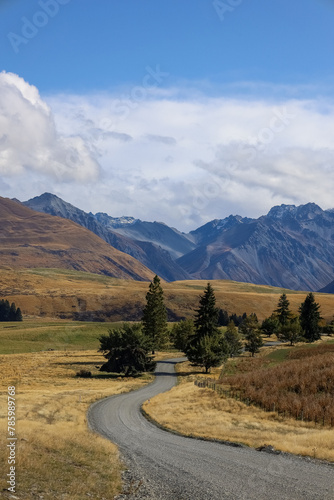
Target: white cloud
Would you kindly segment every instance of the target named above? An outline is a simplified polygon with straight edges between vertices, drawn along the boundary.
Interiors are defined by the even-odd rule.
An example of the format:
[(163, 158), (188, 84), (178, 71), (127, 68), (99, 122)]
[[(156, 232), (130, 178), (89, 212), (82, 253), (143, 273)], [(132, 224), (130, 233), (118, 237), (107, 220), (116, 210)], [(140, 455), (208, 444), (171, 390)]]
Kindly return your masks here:
[(64, 136), (59, 134), (55, 126), (52, 113), (48, 105), (42, 100), (36, 87), (30, 85), (15, 74), (2, 72), (0, 76), (0, 173), (4, 176), (21, 176), (27, 173), (37, 172), (42, 175), (49, 176), (61, 182), (71, 180), (85, 181), (98, 176), (99, 167), (85, 143), (79, 136)]
[[(6, 158), (5, 164), (16, 171), (15, 183), (5, 174), (5, 190), (12, 196), (26, 199), (46, 191), (51, 191), (86, 211), (104, 211), (114, 216), (129, 215), (147, 220), (161, 220), (181, 230), (192, 229), (214, 218), (222, 218), (232, 213), (253, 217), (266, 213), (274, 204), (315, 202), (324, 208), (333, 207), (332, 193), (334, 188), (334, 103), (327, 98), (319, 99), (304, 98), (300, 100), (272, 95), (266, 98), (211, 97), (189, 91), (187, 97), (182, 89), (161, 90), (156, 87), (140, 101), (126, 101), (116, 94), (50, 96), (42, 101), (36, 89), (14, 75), (10, 79), (8, 94), (15, 106), (9, 105), (1, 113), (10, 125), (9, 132), (14, 157)], [(4, 155), (6, 151), (1, 144), (7, 141), (6, 125), (0, 137), (0, 148)], [(29, 173), (29, 183), (25, 181), (21, 171)], [(13, 125), (19, 115), (19, 132)], [(98, 158), (101, 169), (100, 178), (98, 167), (93, 158)], [(52, 175), (54, 179), (44, 177), (42, 173)], [(87, 181), (77, 186), (77, 180)]]

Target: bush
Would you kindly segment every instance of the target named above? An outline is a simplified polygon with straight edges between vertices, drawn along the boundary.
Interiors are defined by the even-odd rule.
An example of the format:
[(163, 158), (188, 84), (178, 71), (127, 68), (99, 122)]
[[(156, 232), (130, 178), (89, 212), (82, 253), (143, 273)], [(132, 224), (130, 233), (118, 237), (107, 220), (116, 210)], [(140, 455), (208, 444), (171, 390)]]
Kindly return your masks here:
[(89, 371), (85, 369), (82, 369), (76, 373), (76, 376), (82, 378), (91, 378), (92, 376), (92, 375), (91, 371)]

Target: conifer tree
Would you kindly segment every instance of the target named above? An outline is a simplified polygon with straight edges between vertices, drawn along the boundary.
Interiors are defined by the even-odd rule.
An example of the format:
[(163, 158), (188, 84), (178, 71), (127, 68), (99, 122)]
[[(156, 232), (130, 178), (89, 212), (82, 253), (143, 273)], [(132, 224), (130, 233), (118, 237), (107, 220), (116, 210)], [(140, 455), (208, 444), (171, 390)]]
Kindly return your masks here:
[(251, 353), (252, 357), (254, 357), (254, 354), (259, 352), (259, 348), (263, 346), (263, 340), (260, 331), (260, 326), (258, 322), (257, 318), (255, 314), (251, 314), (244, 320), (240, 328), (246, 340), (245, 346), (245, 350)]
[(18, 307), (16, 311), (16, 314), (15, 321), (23, 321), (22, 313), (20, 307)]
[(154, 350), (163, 348), (165, 346), (168, 339), (167, 320), (167, 311), (164, 304), (163, 291), (161, 286), (159, 277), (156, 275), (150, 284), (149, 289), (146, 295), (146, 305), (143, 311), (142, 321), (144, 334), (151, 340), (152, 355), (156, 351)]
[(215, 305), (216, 301), (213, 288), (209, 282), (203, 294), (200, 298), (200, 305), (194, 322), (195, 332), (190, 338), (186, 347), (185, 352), (190, 362), (198, 366), (203, 366), (207, 373), (211, 367), (219, 366), (228, 356), (228, 350), (226, 342), (219, 330), (218, 325), (218, 310)]
[(238, 329), (235, 325), (233, 321), (230, 321), (227, 327), (224, 337), (227, 344), (228, 352), (229, 356), (231, 357), (240, 355), (242, 351), (242, 343), (240, 335), (238, 331)]
[(280, 324), (280, 325), (284, 325), (288, 322), (291, 317), (291, 312), (289, 308), (290, 303), (288, 299), (287, 298), (286, 293), (283, 293), (280, 297), (277, 308), (274, 312), (277, 313), (277, 318)]
[(17, 311), (15, 304), (16, 303), (12, 303), (10, 307), (9, 313), (9, 317), (8, 320), (11, 321), (16, 321), (16, 317)]
[(200, 306), (197, 312), (196, 317), (194, 323), (196, 331), (196, 335), (199, 339), (205, 336), (214, 336), (219, 334), (218, 323), (218, 310), (215, 305), (216, 301), (213, 288), (210, 283), (208, 283), (203, 295), (200, 298), (199, 302)]
[(99, 339), (100, 343), (100, 347), (99, 351), (103, 353), (105, 357), (108, 361), (100, 367), (100, 371), (110, 372), (123, 373), (127, 376), (133, 376), (140, 372), (152, 371), (155, 367), (155, 363), (149, 355), (150, 343), (148, 338), (144, 335), (140, 324), (130, 324), (124, 323), (121, 327), (113, 330), (109, 330), (109, 335), (102, 335)]
[(307, 295), (305, 301), (300, 305), (299, 310), (300, 315), (299, 317), (301, 326), (303, 331), (303, 335), (308, 342), (313, 342), (321, 338), (320, 331), (319, 322), (321, 318), (320, 313), (320, 306), (316, 301), (312, 292)]

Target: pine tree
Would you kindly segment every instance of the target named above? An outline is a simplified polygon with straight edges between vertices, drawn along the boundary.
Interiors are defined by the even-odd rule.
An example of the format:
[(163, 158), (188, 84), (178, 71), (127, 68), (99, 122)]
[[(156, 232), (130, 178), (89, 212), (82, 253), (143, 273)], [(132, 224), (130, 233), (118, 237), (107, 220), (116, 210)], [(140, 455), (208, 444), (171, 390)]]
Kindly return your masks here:
[(190, 338), (186, 347), (185, 352), (190, 362), (198, 366), (203, 366), (207, 373), (211, 367), (218, 366), (228, 357), (228, 350), (226, 342), (220, 332), (218, 326), (218, 310), (215, 306), (216, 302), (214, 291), (209, 282), (203, 294), (200, 298), (200, 305), (197, 311), (194, 323), (195, 331), (194, 335)]
[(246, 340), (245, 346), (245, 350), (251, 353), (252, 357), (254, 357), (254, 354), (259, 352), (259, 348), (263, 346), (263, 340), (260, 331), (260, 327), (257, 318), (255, 314), (251, 314), (244, 320), (240, 328)]
[(320, 331), (319, 322), (321, 318), (320, 313), (320, 306), (316, 301), (312, 292), (307, 295), (305, 301), (300, 305), (299, 310), (300, 315), (299, 317), (304, 336), (307, 342), (313, 342), (321, 338)]
[(243, 345), (242, 344), (241, 338), (237, 328), (232, 320), (227, 326), (227, 328), (224, 337), (227, 344), (228, 349), (228, 353), (230, 357), (237, 356), (242, 352)]
[(100, 344), (100, 350), (108, 360), (105, 364), (101, 366), (100, 371), (120, 373), (124, 373), (127, 376), (133, 376), (140, 372), (152, 371), (155, 366), (155, 362), (153, 362), (152, 357), (148, 355), (150, 348), (150, 343), (147, 337), (143, 334), (141, 325), (135, 324), (133, 325), (125, 323), (120, 328), (109, 331), (109, 335), (103, 335), (99, 338)]
[(167, 311), (164, 304), (163, 291), (161, 286), (159, 277), (156, 275), (150, 284), (149, 289), (146, 295), (146, 305), (143, 311), (142, 321), (144, 334), (151, 340), (152, 355), (156, 351), (154, 350), (163, 348), (165, 346), (168, 339), (167, 320)]
[(218, 324), (218, 310), (215, 305), (216, 301), (213, 288), (212, 288), (210, 283), (208, 283), (203, 295), (200, 298), (200, 306), (197, 311), (195, 321), (194, 323), (196, 331), (196, 335), (199, 339), (205, 336), (214, 336), (219, 333)]
[(284, 325), (288, 322), (291, 317), (291, 312), (289, 308), (290, 303), (289, 302), (285, 293), (283, 293), (280, 297), (277, 309), (273, 312), (277, 313), (277, 318), (280, 324), (280, 325)]
[(16, 311), (16, 314), (15, 321), (23, 321), (22, 313), (20, 308), (18, 307)]
[(9, 314), (8, 322), (9, 321), (16, 321), (17, 310), (15, 304), (16, 303), (12, 303), (10, 307)]

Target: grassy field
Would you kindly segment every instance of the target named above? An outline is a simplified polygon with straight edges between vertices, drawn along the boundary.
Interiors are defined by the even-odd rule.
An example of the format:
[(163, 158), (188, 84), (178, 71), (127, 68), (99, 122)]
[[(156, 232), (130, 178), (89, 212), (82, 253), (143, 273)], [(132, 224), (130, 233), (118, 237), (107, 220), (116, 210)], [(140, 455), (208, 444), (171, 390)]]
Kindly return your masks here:
[[(91, 316), (111, 321), (140, 320), (145, 302), (145, 296), (148, 289), (148, 283), (117, 279), (99, 275), (73, 271), (50, 269), (12, 270), (4, 267), (0, 272), (0, 283), (1, 295), (21, 308), (25, 318), (30, 317), (61, 318), (72, 319), (74, 315), (78, 319), (88, 320)], [(307, 292), (296, 292), (273, 287), (221, 280), (211, 280), (217, 300), (217, 307), (225, 309), (230, 313), (247, 314), (255, 312), (261, 320), (270, 315), (276, 307), (280, 295), (286, 291), (292, 311), (297, 313), (299, 305), (304, 301)], [(166, 283), (162, 283), (166, 306), (176, 317), (191, 318), (198, 306), (198, 300), (208, 282), (195, 280)], [(333, 319), (334, 303), (334, 294), (315, 294), (316, 300), (320, 302), (322, 315), (326, 320)]]
[[(2, 449), (6, 451), (7, 395), (8, 386), (16, 385), (18, 451), (17, 456), (18, 480), (16, 497), (23, 500), (44, 499), (80, 500), (84, 498), (111, 499), (121, 488), (121, 466), (115, 445), (87, 431), (86, 410), (94, 400), (141, 387), (150, 380), (151, 376), (132, 380), (99, 373), (98, 368), (105, 360), (97, 351), (99, 346), (98, 337), (124, 320), (141, 318), (148, 283), (122, 280), (87, 273), (48, 269), (14, 270), (0, 269), (1, 298), (6, 298), (22, 309), (25, 321), (16, 323), (0, 323), (0, 440)], [(152, 399), (146, 410), (159, 422), (185, 433), (243, 442), (252, 446), (271, 444), (279, 449), (334, 460), (334, 432), (301, 422), (282, 420), (274, 414), (262, 411), (229, 398), (221, 398), (211, 390), (200, 389), (194, 386), (194, 378), (198, 376), (188, 364), (183, 364), (179, 385), (171, 391)], [(219, 307), (238, 314), (256, 312), (260, 320), (269, 315), (276, 307), (282, 289), (227, 281), (212, 281)], [(166, 306), (178, 317), (193, 317), (199, 298), (206, 285), (206, 281), (163, 283)], [(334, 295), (316, 294), (316, 300), (320, 302), (323, 318), (332, 319), (334, 308)], [(282, 363), (288, 356), (288, 348), (270, 348), (268, 352), (268, 364)], [(307, 292), (287, 292), (292, 310), (296, 312)], [(1, 497), (10, 498), (5, 492), (7, 468), (6, 456), (1, 456)], [(73, 312), (84, 318), (97, 311), (106, 322), (72, 321)], [(92, 379), (82, 379), (75, 376), (81, 368), (88, 368), (93, 374)], [(160, 357), (176, 357), (176, 353), (159, 353)], [(233, 373), (238, 369), (231, 364), (229, 370)]]
[(119, 326), (121, 323), (112, 323), (106, 322), (102, 323), (92, 322), (76, 322), (65, 320), (52, 321), (43, 319), (27, 319), (22, 322), (0, 323), (0, 354), (7, 354), (24, 353), (51, 350), (81, 350), (98, 349), (99, 345), (98, 337), (104, 334), (107, 334), (109, 329)]
[[(113, 394), (117, 394), (139, 388), (149, 381), (152, 375), (134, 379), (127, 379), (99, 373), (97, 368), (104, 360), (103, 356), (94, 351), (61, 351), (0, 355), (1, 378), (0, 395), (0, 440), (2, 452), (0, 465), (1, 473), (0, 486), (1, 498), (17, 498), (22, 500), (43, 499), (81, 500), (87, 498), (111, 500), (121, 489), (121, 474), (122, 468), (116, 446), (110, 442), (90, 432), (87, 427), (86, 414), (89, 405), (94, 401)], [(18, 440), (16, 453), (17, 487), (15, 495), (11, 496), (4, 491), (9, 467), (7, 463), (7, 386), (16, 386), (16, 431)], [(93, 377), (89, 379), (76, 378), (76, 374), (82, 367), (92, 371)]]
[[(282, 451), (334, 461), (334, 433), (332, 428), (309, 422), (299, 421), (279, 415), (275, 412), (269, 412), (252, 405), (248, 405), (232, 398), (220, 395), (213, 390), (200, 388), (194, 385), (194, 381), (199, 378), (212, 377), (218, 379), (221, 373), (221, 369), (214, 369), (212, 373), (207, 375), (193, 367), (187, 362), (179, 365), (179, 384), (169, 392), (157, 396), (143, 405), (145, 411), (156, 421), (166, 427), (187, 435), (242, 443), (255, 448), (266, 445), (271, 445)], [(265, 363), (269, 366), (278, 366), (289, 358), (289, 353), (295, 348), (278, 348), (271, 347), (261, 350), (265, 356)], [(238, 368), (235, 361), (231, 361), (230, 366), (226, 367), (225, 374), (238, 373)], [(258, 365), (262, 365), (262, 360), (258, 358)]]

